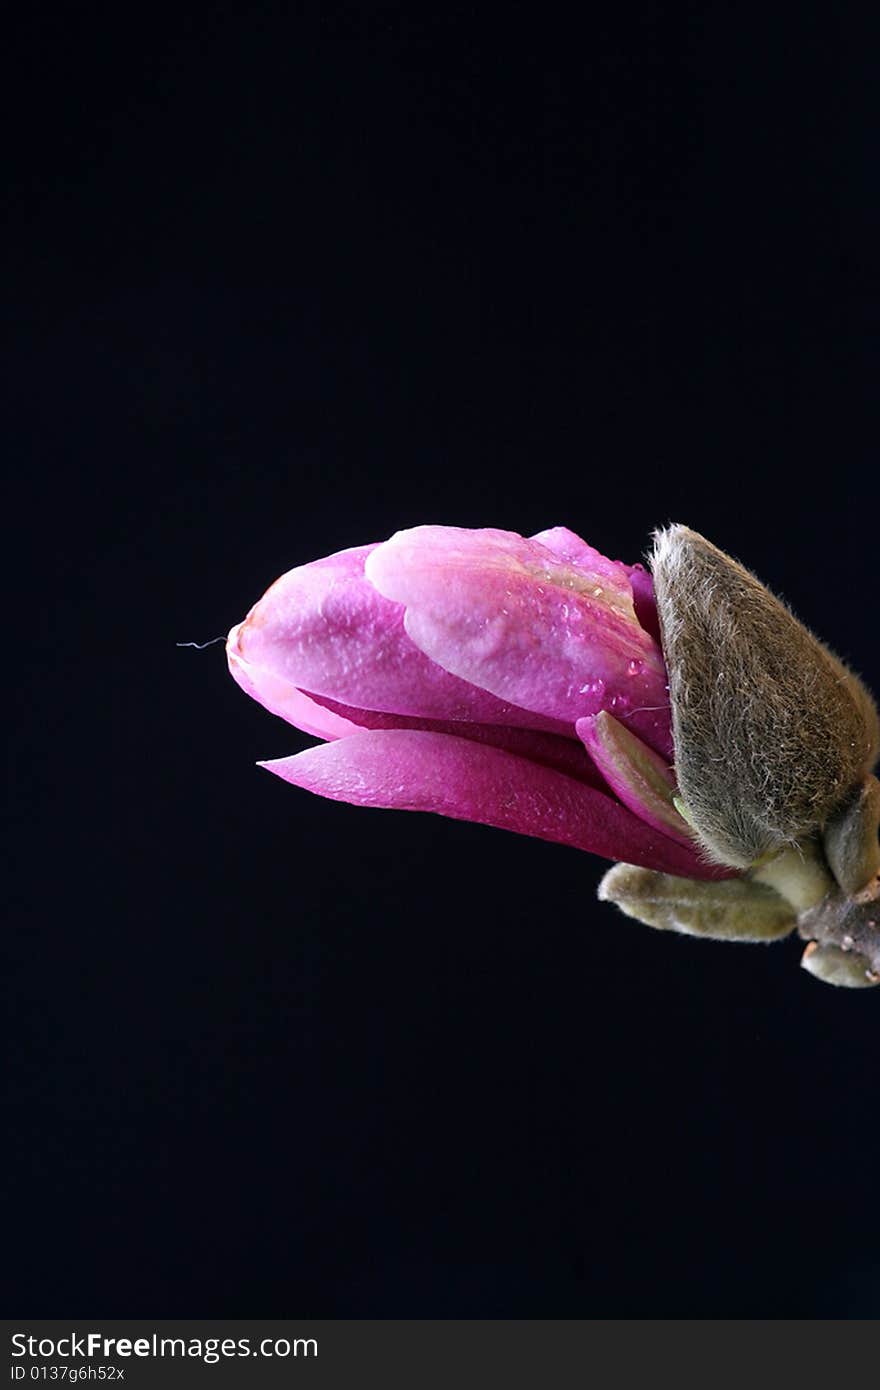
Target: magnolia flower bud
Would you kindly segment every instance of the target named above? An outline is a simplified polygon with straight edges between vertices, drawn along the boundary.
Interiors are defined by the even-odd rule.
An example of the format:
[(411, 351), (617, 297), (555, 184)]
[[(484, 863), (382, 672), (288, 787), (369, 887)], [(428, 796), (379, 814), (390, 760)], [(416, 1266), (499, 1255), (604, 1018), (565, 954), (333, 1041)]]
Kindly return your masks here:
[(598, 895), (652, 926), (717, 939), (767, 942), (796, 931), (810, 943), (802, 963), (814, 976), (838, 985), (880, 984), (880, 784), (871, 774), (880, 745), (877, 711), (861, 682), (742, 566), (685, 526), (658, 533), (651, 570), (608, 559), (568, 528), (555, 527), (528, 538), (503, 530), (423, 526), (301, 566), (282, 575), (228, 636), (229, 670), (245, 691), (279, 716), (325, 742), (261, 765), (295, 786), (356, 805), (430, 811), (552, 841), (623, 861), (605, 875)]

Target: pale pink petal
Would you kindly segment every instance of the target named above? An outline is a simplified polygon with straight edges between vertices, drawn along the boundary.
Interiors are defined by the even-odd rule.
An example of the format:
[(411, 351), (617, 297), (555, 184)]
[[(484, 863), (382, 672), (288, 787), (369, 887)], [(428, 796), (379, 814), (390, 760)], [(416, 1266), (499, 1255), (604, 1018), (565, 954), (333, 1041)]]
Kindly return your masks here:
[(358, 731), (361, 726), (336, 712), (317, 703), (295, 687), (268, 671), (255, 671), (238, 654), (238, 628), (233, 628), (227, 640), (227, 656), (230, 673), (242, 689), (266, 708), (308, 734), (327, 740), (334, 740)]
[(631, 587), (623, 566), (605, 560), (600, 570), (562, 559), (542, 544), (504, 531), (425, 526), (400, 532), (370, 554), (366, 563), (366, 576), (386, 598), (406, 606), (405, 628), (416, 645), (441, 667), (502, 699), (573, 727), (576, 720), (609, 707), (660, 752), (672, 752), (665, 667), (658, 644), (640, 627), (633, 608)]
[(641, 626), (660, 644), (661, 636), (651, 573), (640, 563), (629, 565), (607, 559), (575, 533), (564, 527), (554, 527), (534, 535), (531, 539), (541, 543), (565, 560), (590, 565), (598, 572), (600, 564), (607, 567), (604, 572), (619, 582), (619, 574), (622, 570), (630, 582), (634, 610)]
[(565, 844), (606, 857), (687, 877), (714, 878), (720, 871), (702, 862), (695, 852), (666, 838), (608, 796), (569, 777), (505, 751), (444, 734), (404, 730), (367, 731), (284, 758), (260, 764), (283, 779), (328, 798), (366, 806), (428, 811)]
[(634, 734), (607, 712), (603, 710), (599, 715), (576, 721), (577, 732), (606, 781), (622, 802), (644, 821), (668, 836), (686, 845), (694, 846), (694, 835), (675, 807), (673, 798), (678, 789), (670, 765)]
[(365, 546), (338, 553), (290, 571), (277, 580), (234, 631), (228, 654), (247, 663), (257, 700), (264, 676), (278, 679), (290, 686), (356, 707), (442, 720), (461, 720), (535, 728), (573, 735), (573, 725), (536, 711), (524, 711), (438, 666), (412, 642), (405, 630), (403, 606), (384, 597), (364, 577), (364, 561), (375, 547)]
[(625, 601), (630, 597), (629, 568), (620, 562), (609, 559), (567, 527), (553, 527), (532, 536), (530, 540), (543, 546), (559, 558), (575, 565), (591, 574), (604, 579), (619, 590)]

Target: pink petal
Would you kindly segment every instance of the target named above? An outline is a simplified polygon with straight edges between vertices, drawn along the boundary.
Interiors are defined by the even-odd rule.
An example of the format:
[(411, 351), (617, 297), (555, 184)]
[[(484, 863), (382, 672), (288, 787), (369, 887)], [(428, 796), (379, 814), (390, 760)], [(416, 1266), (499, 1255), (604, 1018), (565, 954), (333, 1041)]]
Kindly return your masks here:
[(235, 653), (236, 629), (232, 629), (229, 640), (228, 656), (230, 672), (241, 688), (275, 714), (306, 733), (330, 741), (367, 729), (378, 730), (397, 728), (422, 730), (459, 735), (472, 741), (505, 749), (543, 765), (554, 768), (598, 788), (604, 788), (605, 783), (582, 743), (576, 740), (529, 729), (454, 721), (423, 720), (413, 717), (357, 708), (320, 696), (312, 696), (265, 672), (258, 672), (256, 681), (249, 665)]
[[(403, 606), (384, 598), (364, 577), (364, 561), (375, 547), (366, 546), (344, 551), (290, 571), (278, 579), (230, 635), (229, 655), (247, 664), (254, 696), (271, 707), (278, 694), (273, 681), (357, 707), (440, 720), (467, 720), (542, 729), (572, 735), (571, 725), (514, 706), (440, 668), (414, 644), (405, 631)], [(264, 679), (269, 693), (267, 702), (261, 697)]]
[(238, 626), (231, 630), (227, 642), (227, 656), (230, 673), (244, 691), (272, 712), (308, 734), (327, 740), (332, 740), (357, 732), (361, 725), (314, 701), (301, 691), (270, 672), (253, 670), (238, 654)]
[(586, 554), (579, 563), (561, 558), (542, 544), (504, 531), (425, 526), (401, 532), (373, 551), (366, 563), (366, 576), (387, 599), (406, 605), (406, 630), (416, 645), (441, 667), (502, 699), (572, 727), (577, 719), (610, 707), (660, 752), (672, 753), (665, 666), (658, 645), (639, 625), (633, 607), (631, 586), (624, 567), (603, 559), (592, 568)]
[(639, 623), (660, 646), (661, 636), (652, 577), (649, 571), (640, 563), (629, 565), (607, 559), (575, 533), (564, 527), (555, 527), (536, 534), (531, 539), (542, 544), (562, 558), (577, 563), (584, 563), (598, 569), (599, 563), (609, 568), (604, 572), (616, 578), (621, 570), (630, 581), (634, 609)]
[(630, 591), (629, 580), (629, 567), (606, 557), (571, 530), (564, 527), (554, 527), (538, 533), (529, 539), (543, 546), (559, 558), (584, 569), (594, 575), (602, 577), (619, 590), (624, 602), (628, 602)]
[(506, 750), (546, 767), (553, 768), (607, 793), (606, 783), (583, 744), (578, 740), (533, 730), (503, 726), (451, 721), (420, 720), (413, 717), (359, 709), (317, 696), (313, 700), (348, 725), (351, 733), (361, 729), (380, 730), (405, 729), (447, 734)]
[(677, 786), (670, 766), (634, 734), (607, 712), (603, 711), (596, 716), (578, 720), (576, 727), (579, 736), (610, 787), (624, 804), (649, 825), (681, 843), (693, 847), (695, 843), (694, 835), (673, 804)]
[(537, 765), (511, 753), (444, 734), (404, 730), (362, 732), (285, 758), (260, 764), (287, 781), (328, 798), (366, 806), (428, 811), (573, 846), (602, 856), (688, 877), (717, 878), (719, 870), (702, 862), (695, 852), (654, 831), (609, 797), (561, 773)]

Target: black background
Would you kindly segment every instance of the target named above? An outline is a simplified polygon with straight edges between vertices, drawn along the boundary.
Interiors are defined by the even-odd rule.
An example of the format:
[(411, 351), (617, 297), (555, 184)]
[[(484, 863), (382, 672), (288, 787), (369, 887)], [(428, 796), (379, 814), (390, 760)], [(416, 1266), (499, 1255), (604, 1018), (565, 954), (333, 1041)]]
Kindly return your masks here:
[(15, 487), (4, 526), (11, 571), (5, 671), (14, 702), (12, 798), (16, 851), (8, 876), (7, 1308), (30, 1316), (877, 1316), (880, 1305), (876, 1228), (878, 997), (824, 987), (798, 969), (799, 946), (728, 947), (650, 932), (594, 901), (602, 862), (561, 847), (433, 817), (359, 810), (294, 791), (253, 766), (310, 742), (243, 696), (226, 674), (222, 647), (179, 648), (223, 634), (283, 569), (423, 521), (530, 531), (565, 523), (613, 557), (638, 559), (655, 525), (681, 519), (740, 557), (880, 689), (876, 634), (878, 241), (876, 36), (807, 9), (779, 33), (727, 6), (637, 6), (566, 32), (514, 6), (496, 30), (481, 29), (470, 6), (425, 18), (244, 6), (160, 26), (127, 10), (35, 18), (7, 44), (6, 420)]

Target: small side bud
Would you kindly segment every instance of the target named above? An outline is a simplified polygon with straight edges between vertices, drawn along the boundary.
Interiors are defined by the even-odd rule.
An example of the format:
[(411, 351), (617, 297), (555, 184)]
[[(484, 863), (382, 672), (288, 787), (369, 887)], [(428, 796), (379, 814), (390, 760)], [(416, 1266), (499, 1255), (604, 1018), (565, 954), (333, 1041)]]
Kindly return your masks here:
[(790, 904), (771, 888), (749, 879), (735, 878), (716, 882), (691, 880), (626, 864), (617, 864), (604, 875), (598, 890), (600, 900), (614, 902), (626, 915), (653, 927), (712, 939), (748, 942), (767, 942), (787, 936), (796, 927), (796, 916)]
[(801, 959), (801, 966), (811, 974), (824, 982), (838, 987), (863, 988), (880, 984), (880, 975), (871, 971), (869, 963), (861, 954), (832, 945), (822, 945), (812, 941), (807, 946)]
[(748, 571), (697, 533), (677, 524), (658, 534), (651, 564), (669, 678), (677, 779), (683, 801), (702, 843), (717, 862), (744, 869), (765, 854), (817, 834), (851, 789), (874, 767), (880, 743), (877, 712), (863, 684)]
[(875, 776), (871, 775), (864, 779), (853, 797), (829, 819), (824, 832), (824, 848), (829, 865), (841, 889), (851, 897), (861, 893), (880, 875), (880, 838), (877, 831), (880, 826), (880, 783)]

